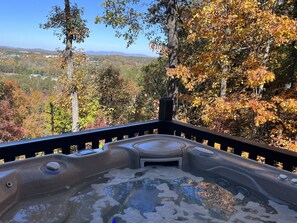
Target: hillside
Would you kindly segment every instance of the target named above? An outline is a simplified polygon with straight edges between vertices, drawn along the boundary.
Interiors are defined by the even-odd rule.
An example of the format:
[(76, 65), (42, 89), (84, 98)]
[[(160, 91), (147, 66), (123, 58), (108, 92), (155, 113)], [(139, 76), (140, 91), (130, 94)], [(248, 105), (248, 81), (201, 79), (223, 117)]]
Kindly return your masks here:
[[(18, 74), (22, 75), (41, 76), (44, 78), (48, 77), (53, 78), (57, 78), (63, 71), (57, 67), (57, 59), (59, 54), (55, 51), (49, 51), (41, 49), (24, 49), (20, 48), (0, 47), (0, 74), (8, 76), (12, 76)], [(92, 51), (92, 55), (86, 55), (91, 63), (101, 66), (111, 65), (117, 68), (122, 76), (133, 81), (139, 73), (142, 66), (149, 64), (155, 58), (149, 57), (140, 56), (122, 55), (96, 55), (104, 52), (93, 52)], [(105, 52), (107, 54), (113, 54), (117, 52)]]

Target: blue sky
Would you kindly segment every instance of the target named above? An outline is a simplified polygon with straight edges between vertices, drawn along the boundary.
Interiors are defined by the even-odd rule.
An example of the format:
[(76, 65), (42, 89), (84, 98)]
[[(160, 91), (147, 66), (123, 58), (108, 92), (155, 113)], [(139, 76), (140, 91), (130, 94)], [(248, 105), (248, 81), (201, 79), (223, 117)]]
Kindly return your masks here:
[[(58, 48), (63, 49), (64, 47), (61, 41), (57, 37), (53, 35), (53, 30), (44, 30), (39, 28), (39, 24), (46, 22), (46, 18), (53, 5), (60, 5), (63, 7), (64, 0), (0, 0), (0, 46), (6, 46), (28, 48), (39, 48), (51, 50), (54, 50)], [(149, 47), (149, 42), (142, 36), (131, 46), (127, 50), (125, 41), (114, 36), (115, 33), (113, 29), (100, 24), (94, 24), (95, 17), (102, 12), (102, 8), (100, 6), (101, 0), (72, 0), (71, 3), (77, 3), (79, 7), (84, 7), (84, 13), (83, 18), (88, 20), (88, 27), (91, 31), (90, 36), (83, 44), (77, 45), (76, 43), (76, 48), (82, 48), (86, 51), (116, 51), (128, 53), (139, 53), (151, 56), (155, 55)]]

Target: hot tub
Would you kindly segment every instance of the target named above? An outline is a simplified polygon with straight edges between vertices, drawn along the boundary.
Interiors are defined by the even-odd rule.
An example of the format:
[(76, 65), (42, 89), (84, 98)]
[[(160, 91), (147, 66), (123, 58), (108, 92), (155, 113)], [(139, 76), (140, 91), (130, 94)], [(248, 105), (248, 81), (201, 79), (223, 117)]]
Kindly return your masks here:
[(180, 137), (165, 135), (146, 135), (105, 144), (104, 149), (83, 150), (71, 155), (55, 154), (2, 164), (0, 168), (0, 222), (173, 222), (279, 222), (297, 222), (297, 178), (295, 174), (272, 167), (206, 146)]

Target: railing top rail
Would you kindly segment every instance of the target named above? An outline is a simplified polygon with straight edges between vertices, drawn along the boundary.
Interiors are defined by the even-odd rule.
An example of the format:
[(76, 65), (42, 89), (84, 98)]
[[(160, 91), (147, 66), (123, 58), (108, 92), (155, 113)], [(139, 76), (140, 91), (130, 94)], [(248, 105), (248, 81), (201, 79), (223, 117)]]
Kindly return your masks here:
[(107, 127), (88, 130), (85, 130), (77, 132), (66, 133), (58, 135), (49, 136), (38, 138), (21, 140), (19, 141), (8, 142), (4, 143), (0, 143), (0, 150), (3, 148), (7, 148), (16, 146), (23, 145), (38, 143), (52, 141), (58, 141), (69, 138), (78, 137), (82, 137), (100, 133), (107, 133), (113, 131), (121, 130), (126, 129), (138, 127), (146, 125), (152, 125), (157, 124), (161, 121), (157, 120), (148, 120), (150, 121), (138, 122), (132, 123), (115, 126), (111, 126)]
[(217, 142), (226, 141), (226, 140), (231, 141), (239, 145), (246, 146), (254, 147), (264, 149), (273, 152), (275, 152), (288, 155), (297, 158), (297, 153), (286, 149), (283, 149), (267, 145), (262, 143), (247, 139), (239, 137), (221, 133), (213, 131), (203, 127), (200, 127), (194, 126), (190, 124), (184, 123), (174, 120), (170, 121), (164, 121), (169, 128), (174, 127), (177, 129), (184, 131), (187, 133), (191, 132), (191, 130), (194, 131), (198, 131), (202, 134), (206, 135), (211, 136), (210, 138)]

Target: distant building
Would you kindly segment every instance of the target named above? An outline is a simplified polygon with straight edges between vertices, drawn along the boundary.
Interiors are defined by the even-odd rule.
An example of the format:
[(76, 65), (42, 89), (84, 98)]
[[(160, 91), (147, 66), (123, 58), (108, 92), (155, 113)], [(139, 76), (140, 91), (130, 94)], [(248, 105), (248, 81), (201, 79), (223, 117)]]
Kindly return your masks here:
[(55, 58), (59, 56), (55, 55), (47, 55), (44, 57), (49, 58)]
[(41, 79), (42, 75), (40, 74), (30, 74), (30, 78), (34, 77), (35, 78), (40, 77)]

